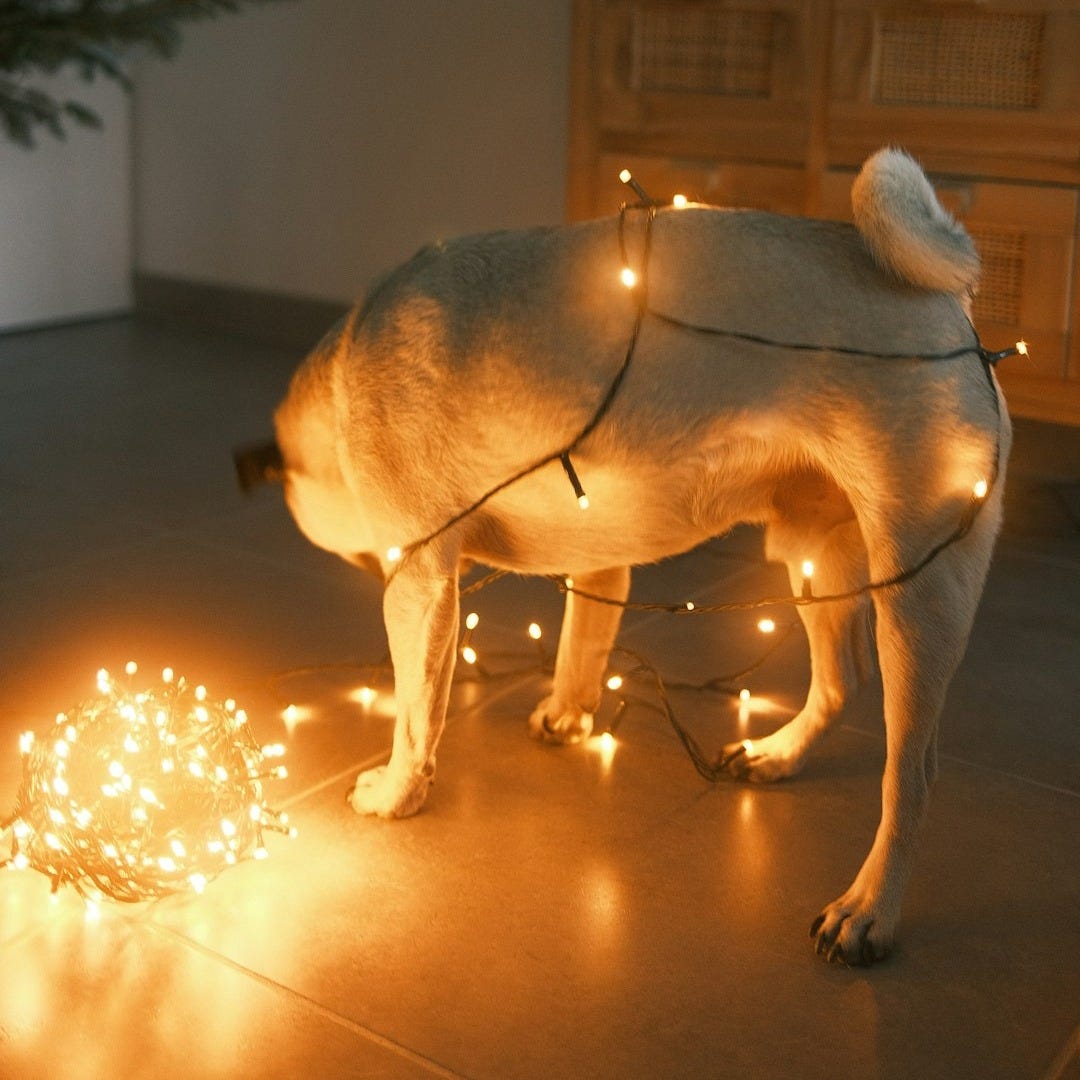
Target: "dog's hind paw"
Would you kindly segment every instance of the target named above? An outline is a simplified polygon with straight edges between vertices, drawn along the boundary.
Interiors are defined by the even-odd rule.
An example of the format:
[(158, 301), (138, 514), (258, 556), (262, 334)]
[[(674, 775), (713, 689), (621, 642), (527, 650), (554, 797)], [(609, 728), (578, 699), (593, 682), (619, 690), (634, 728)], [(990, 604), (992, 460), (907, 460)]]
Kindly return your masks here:
[(401, 777), (384, 765), (360, 773), (346, 800), (358, 813), (391, 818), (406, 817), (416, 813), (422, 806), (433, 778), (427, 775)]
[(745, 740), (724, 745), (719, 760), (720, 767), (732, 778), (754, 782), (770, 782), (788, 777), (796, 773), (802, 765), (802, 756), (792, 756), (785, 746), (777, 745), (776, 735), (757, 740)]
[(553, 698), (549, 697), (540, 702), (529, 719), (529, 735), (549, 743), (567, 745), (581, 742), (588, 738), (593, 729), (593, 715), (577, 707), (561, 709), (554, 705)]
[(889, 956), (893, 945), (893, 929), (874, 916), (874, 909), (845, 896), (827, 905), (811, 925), (810, 935), (814, 940), (816, 952), (831, 963), (839, 963), (849, 966), (868, 966)]

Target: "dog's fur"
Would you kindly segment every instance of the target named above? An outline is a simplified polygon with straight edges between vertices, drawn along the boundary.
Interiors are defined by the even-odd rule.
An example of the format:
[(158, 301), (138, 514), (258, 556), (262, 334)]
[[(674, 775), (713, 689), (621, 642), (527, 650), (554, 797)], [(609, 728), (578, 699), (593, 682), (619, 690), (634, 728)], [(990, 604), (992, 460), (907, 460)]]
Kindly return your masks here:
[[(631, 367), (609, 413), (572, 456), (592, 506), (581, 511), (557, 460), (517, 482), (396, 565), (386, 553), (429, 535), (494, 486), (569, 443), (594, 415), (625, 355), (637, 301), (619, 282), (617, 223), (613, 218), (565, 227), (470, 237), (426, 249), (381, 282), (323, 341), (298, 371), (276, 417), (289, 507), (311, 541), (361, 565), (376, 561), (387, 579), (383, 609), (396, 678), (398, 716), (389, 764), (360, 775), (350, 798), (356, 811), (398, 818), (418, 811), (432, 781), (456, 654), (459, 566), (466, 559), (525, 573), (568, 574), (581, 589), (622, 601), (629, 593), (630, 567), (683, 552), (743, 521), (765, 525), (767, 556), (785, 562), (798, 589), (803, 559), (813, 559), (815, 593), (832, 595), (909, 569), (958, 526), (977, 480), (1001, 471), (970, 532), (908, 582), (844, 601), (802, 608), (813, 672), (806, 705), (789, 723), (730, 760), (733, 776), (761, 782), (791, 776), (872, 669), (874, 613), (887, 739), (881, 821), (869, 855), (849, 889), (822, 912), (813, 929), (819, 951), (848, 962), (871, 962), (889, 951), (936, 762), (936, 728), (946, 688), (964, 650), (998, 530), (1009, 430), (1004, 404), (974, 351), (957, 360), (927, 360), (802, 351), (698, 332), (646, 315)], [(943, 212), (919, 167), (902, 152), (886, 149), (867, 161), (852, 191), (858, 226), (696, 206), (657, 213), (648, 268), (650, 309), (682, 321), (771, 339), (918, 357), (956, 349), (974, 340), (966, 311), (978, 274), (978, 258), (964, 230)], [(571, 594), (567, 600), (552, 689), (528, 721), (534, 736), (573, 743), (588, 736), (621, 611)], [(629, 258), (641, 269), (643, 214), (628, 221)]]

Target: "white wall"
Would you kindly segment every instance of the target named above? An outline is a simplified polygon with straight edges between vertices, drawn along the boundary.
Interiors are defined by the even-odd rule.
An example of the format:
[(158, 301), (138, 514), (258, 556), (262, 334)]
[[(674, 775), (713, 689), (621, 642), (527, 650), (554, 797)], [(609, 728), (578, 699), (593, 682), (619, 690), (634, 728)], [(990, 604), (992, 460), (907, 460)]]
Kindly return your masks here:
[(135, 123), (137, 269), (145, 273), (348, 302), (379, 274), (436, 238), (501, 227), (558, 222), (564, 212), (570, 0), (299, 0), (259, 8), (187, 29), (180, 57), (167, 63), (145, 58), (138, 63)]
[(29, 151), (0, 137), (0, 330), (112, 313), (130, 307), (131, 218), (130, 149), (130, 103), (121, 88), (98, 80), (89, 85), (74, 75), (61, 74), (51, 78), (32, 78), (31, 83), (60, 99), (73, 98), (91, 106), (105, 119), (105, 129), (100, 132), (70, 126), (64, 142), (42, 131), (37, 137), (37, 146)]

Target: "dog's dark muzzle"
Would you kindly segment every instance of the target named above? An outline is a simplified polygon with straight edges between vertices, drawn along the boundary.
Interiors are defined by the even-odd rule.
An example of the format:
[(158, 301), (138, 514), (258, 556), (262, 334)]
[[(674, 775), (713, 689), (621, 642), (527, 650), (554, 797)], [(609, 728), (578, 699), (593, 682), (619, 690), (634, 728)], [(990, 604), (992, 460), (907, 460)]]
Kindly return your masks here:
[(284, 464), (281, 452), (275, 440), (263, 443), (234, 449), (233, 458), (240, 487), (247, 494), (262, 484), (283, 482), (284, 476)]

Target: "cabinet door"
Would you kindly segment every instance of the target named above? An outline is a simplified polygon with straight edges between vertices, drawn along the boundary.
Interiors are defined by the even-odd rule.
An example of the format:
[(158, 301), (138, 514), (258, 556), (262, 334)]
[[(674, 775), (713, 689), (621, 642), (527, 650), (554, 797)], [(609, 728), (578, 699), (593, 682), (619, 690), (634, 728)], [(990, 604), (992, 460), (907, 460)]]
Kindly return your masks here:
[(809, 127), (814, 31), (811, 17), (817, 5), (793, 0), (743, 0), (736, 6), (720, 0), (595, 0), (590, 41), (577, 46), (591, 48), (591, 74), (596, 105), (596, 121), (603, 149), (619, 149), (630, 139), (637, 150), (661, 154), (693, 153), (705, 157), (733, 156), (761, 161), (798, 162), (805, 156)]
[(836, 0), (832, 22), (827, 154), (831, 163), (855, 165), (884, 142), (905, 145), (935, 170), (1071, 182), (1080, 182), (1080, 5), (1074, 0), (1029, 0), (1025, 2), (883, 3), (870, 0)]

